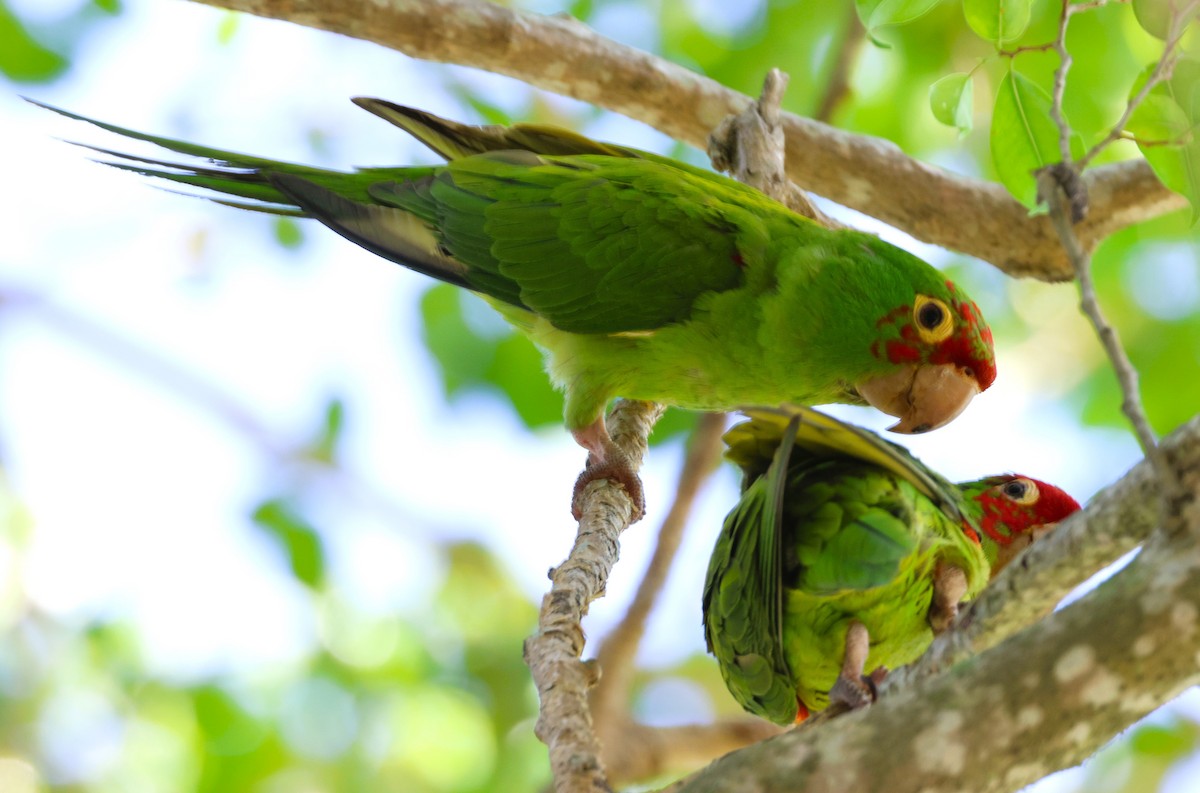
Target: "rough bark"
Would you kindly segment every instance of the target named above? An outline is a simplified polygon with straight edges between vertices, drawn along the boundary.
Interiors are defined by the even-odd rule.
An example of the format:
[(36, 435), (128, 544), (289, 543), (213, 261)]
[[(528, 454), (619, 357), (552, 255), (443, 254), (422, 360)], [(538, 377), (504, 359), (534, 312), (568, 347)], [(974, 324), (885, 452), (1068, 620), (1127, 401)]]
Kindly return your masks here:
[[(470, 66), (514, 77), (537, 87), (586, 101), (647, 123), (670, 136), (703, 148), (710, 132), (726, 116), (740, 112), (754, 100), (669, 61), (607, 39), (572, 18), (534, 14), (480, 0), (196, 0), (206, 4), (289, 21), (378, 43), (416, 58)], [(910, 157), (889, 141), (842, 131), (816, 121), (784, 113), (781, 120), (787, 137), (787, 174), (800, 187), (880, 219), (920, 239), (981, 258), (1012, 275), (1054, 280), (1069, 280), (1073, 275), (1051, 223), (1043, 216), (1033, 217), (998, 184), (957, 175)], [(1185, 207), (1184, 199), (1163, 187), (1143, 160), (1135, 160), (1096, 168), (1084, 175), (1093, 211), (1076, 230), (1086, 250), (1117, 229)]]
[[(590, 793), (609, 789), (587, 701), (588, 690), (596, 683), (597, 666), (580, 661), (586, 639), (581, 624), (591, 602), (603, 595), (611, 569), (619, 557), (619, 536), (630, 524), (634, 505), (621, 486), (609, 480), (597, 480), (588, 485), (581, 500), (582, 514), (575, 543), (565, 563), (550, 571), (551, 588), (542, 601), (536, 633), (525, 641), (524, 656), (539, 695), (539, 715), (534, 732), (548, 747), (557, 793)], [(642, 401), (620, 400), (606, 420), (612, 438), (638, 468), (644, 458), (651, 429), (664, 410), (662, 406)]]

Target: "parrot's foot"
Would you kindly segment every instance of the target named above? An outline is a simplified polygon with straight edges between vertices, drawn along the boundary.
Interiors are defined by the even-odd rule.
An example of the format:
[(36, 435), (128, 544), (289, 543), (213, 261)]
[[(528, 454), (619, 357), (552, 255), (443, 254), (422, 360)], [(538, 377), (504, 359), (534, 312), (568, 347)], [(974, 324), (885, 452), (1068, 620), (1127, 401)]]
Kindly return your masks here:
[(845, 652), (842, 669), (837, 680), (829, 692), (830, 706), (839, 705), (845, 709), (853, 710), (865, 707), (873, 703), (877, 697), (877, 688), (889, 671), (884, 667), (878, 667), (868, 675), (864, 675), (864, 668), (869, 652), (869, 637), (866, 627), (858, 621), (852, 621), (847, 634)]
[(572, 515), (577, 521), (582, 518), (582, 491), (593, 481), (607, 479), (622, 486), (632, 503), (631, 524), (641, 519), (645, 510), (643, 486), (630, 458), (613, 442), (607, 431), (602, 417), (582, 430), (572, 431), (575, 440), (590, 451), (586, 467), (576, 480), (572, 502)]
[(957, 616), (960, 602), (967, 591), (967, 580), (964, 570), (954, 565), (940, 565), (935, 573), (933, 596), (927, 620), (936, 635), (945, 631)]

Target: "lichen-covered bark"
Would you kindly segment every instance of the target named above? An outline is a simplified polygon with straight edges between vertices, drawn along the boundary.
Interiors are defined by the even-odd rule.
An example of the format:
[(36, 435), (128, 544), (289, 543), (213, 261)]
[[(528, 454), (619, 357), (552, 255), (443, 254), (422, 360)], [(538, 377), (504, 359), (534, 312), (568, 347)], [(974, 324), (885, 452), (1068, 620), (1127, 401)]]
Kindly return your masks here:
[[(752, 99), (662, 58), (606, 39), (579, 22), (563, 16), (546, 16), (504, 7), (482, 0), (197, 0), (210, 5), (280, 19), (372, 41), (422, 59), (467, 65), (507, 75), (538, 87), (595, 104), (642, 121), (675, 138), (704, 149), (708, 134), (725, 116), (742, 111)], [(809, 119), (783, 113), (782, 122), (787, 138), (787, 174), (801, 187), (892, 224), (919, 239), (974, 255), (1013, 275), (1065, 281), (1073, 275), (1052, 226), (1044, 216), (1033, 217), (998, 184), (956, 175), (909, 157), (889, 141), (843, 131)], [(1143, 160), (1098, 167), (1085, 175), (1091, 202), (1090, 216), (1076, 230), (1087, 249), (1116, 229), (1184, 207), (1184, 199), (1163, 187)]]

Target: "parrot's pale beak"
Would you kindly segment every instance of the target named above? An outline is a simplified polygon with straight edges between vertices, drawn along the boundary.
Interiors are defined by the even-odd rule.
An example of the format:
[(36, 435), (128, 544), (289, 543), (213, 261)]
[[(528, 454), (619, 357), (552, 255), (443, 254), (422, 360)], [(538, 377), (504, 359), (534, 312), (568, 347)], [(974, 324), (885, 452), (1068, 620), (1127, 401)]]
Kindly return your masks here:
[(901, 420), (889, 431), (907, 434), (923, 433), (940, 427), (950, 422), (964, 410), (980, 389), (975, 378), (952, 363), (936, 364), (907, 365), (893, 373), (877, 377), (856, 386), (859, 393), (870, 405)]

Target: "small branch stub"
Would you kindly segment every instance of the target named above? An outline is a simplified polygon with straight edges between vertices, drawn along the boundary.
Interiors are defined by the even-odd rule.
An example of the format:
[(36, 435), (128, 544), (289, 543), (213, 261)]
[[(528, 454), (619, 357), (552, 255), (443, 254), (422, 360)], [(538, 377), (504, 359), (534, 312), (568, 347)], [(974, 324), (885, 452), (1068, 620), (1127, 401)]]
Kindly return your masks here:
[(786, 143), (781, 110), (781, 102), (790, 78), (778, 68), (767, 73), (760, 98), (751, 103), (739, 114), (726, 116), (709, 135), (707, 152), (715, 169), (726, 172), (735, 179), (756, 189), (793, 210), (828, 227), (841, 227), (817, 208), (807, 195), (788, 180), (786, 172)]

